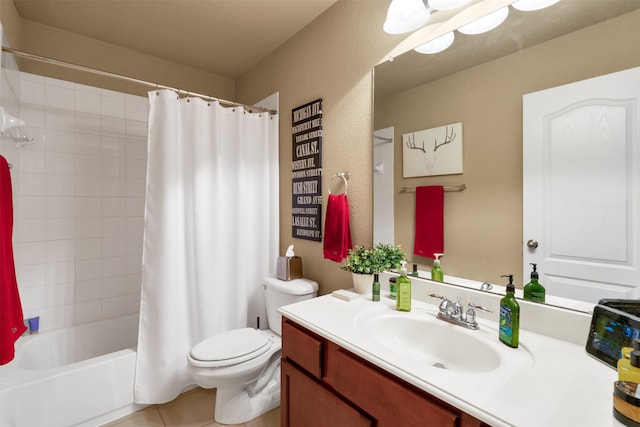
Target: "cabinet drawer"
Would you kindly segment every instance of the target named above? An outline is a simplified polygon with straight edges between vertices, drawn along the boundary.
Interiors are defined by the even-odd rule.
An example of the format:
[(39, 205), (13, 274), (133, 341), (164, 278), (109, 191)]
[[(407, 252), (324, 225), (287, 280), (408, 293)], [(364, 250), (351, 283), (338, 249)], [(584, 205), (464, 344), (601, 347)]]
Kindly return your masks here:
[(365, 361), (333, 344), (328, 342), (327, 355), (327, 370), (325, 380), (330, 385), (339, 393), (358, 407), (365, 408), (367, 412), (377, 420), (379, 426), (424, 426), (453, 427), (460, 425), (460, 415), (435, 401), (427, 398), (380, 370), (370, 365)]
[(282, 333), (282, 357), (292, 361), (312, 375), (319, 379), (322, 378), (323, 370), (323, 350), (325, 344), (323, 340), (314, 336), (309, 332), (301, 328), (296, 326), (290, 321), (283, 318)]
[(374, 423), (364, 415), (327, 389), (323, 385), (284, 360), (281, 366), (282, 379), (281, 412), (281, 427), (373, 427)]

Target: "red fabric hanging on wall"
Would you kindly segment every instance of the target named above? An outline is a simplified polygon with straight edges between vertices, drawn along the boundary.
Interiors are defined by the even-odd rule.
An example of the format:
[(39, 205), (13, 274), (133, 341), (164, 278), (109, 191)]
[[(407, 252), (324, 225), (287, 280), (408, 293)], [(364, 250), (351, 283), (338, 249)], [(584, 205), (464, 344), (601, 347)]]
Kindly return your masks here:
[(11, 180), (9, 165), (6, 159), (0, 155), (0, 366), (9, 363), (14, 357), (14, 343), (26, 330), (16, 279), (12, 242), (13, 220), (13, 210)]

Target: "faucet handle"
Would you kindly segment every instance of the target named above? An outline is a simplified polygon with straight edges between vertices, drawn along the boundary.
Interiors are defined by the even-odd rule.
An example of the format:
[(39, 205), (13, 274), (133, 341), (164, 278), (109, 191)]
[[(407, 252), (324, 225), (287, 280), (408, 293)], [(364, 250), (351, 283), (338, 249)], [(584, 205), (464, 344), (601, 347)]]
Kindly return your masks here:
[(468, 303), (469, 309), (474, 309), (490, 313), (492, 313), (492, 311), (486, 307), (474, 304), (474, 303)]

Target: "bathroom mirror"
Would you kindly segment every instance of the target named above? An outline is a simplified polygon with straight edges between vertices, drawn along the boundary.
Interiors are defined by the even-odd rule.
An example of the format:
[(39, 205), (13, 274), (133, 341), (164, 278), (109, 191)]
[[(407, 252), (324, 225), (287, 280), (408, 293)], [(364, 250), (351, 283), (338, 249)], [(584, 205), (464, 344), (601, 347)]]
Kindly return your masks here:
[[(374, 147), (374, 210), (393, 207), (391, 215), (374, 213), (375, 242), (381, 230), (391, 236), (424, 271), (431, 268), (431, 259), (412, 255), (415, 224), (415, 194), (410, 191), (420, 185), (468, 186), (464, 192), (445, 192), (445, 245), (442, 266), (445, 274), (493, 284), (507, 284), (500, 275), (512, 273), (518, 288), (529, 282), (529, 274), (523, 271), (523, 251), (528, 249), (523, 242), (522, 143), (522, 95), (634, 67), (640, 66), (640, 54), (634, 45), (640, 36), (640, 0), (562, 0), (549, 8), (532, 12), (523, 12), (510, 8), (509, 17), (499, 28), (481, 35), (469, 36), (456, 32), (454, 44), (442, 53), (425, 55), (410, 51), (374, 68), (374, 134), (384, 129), (382, 136), (372, 138)], [(407, 178), (402, 177), (402, 135), (459, 122), (463, 125), (463, 170), (462, 174)], [(382, 160), (375, 155), (377, 150), (389, 148), (388, 140), (393, 140), (392, 159)], [(386, 190), (391, 200), (379, 196)], [(393, 177), (390, 191), (389, 183), (388, 174)]]

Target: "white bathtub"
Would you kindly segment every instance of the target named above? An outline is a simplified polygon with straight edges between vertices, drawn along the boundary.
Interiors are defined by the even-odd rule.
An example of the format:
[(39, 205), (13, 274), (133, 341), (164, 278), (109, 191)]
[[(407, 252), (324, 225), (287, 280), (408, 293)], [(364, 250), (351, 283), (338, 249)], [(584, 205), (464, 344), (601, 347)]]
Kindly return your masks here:
[(62, 427), (73, 426), (96, 426), (135, 411), (142, 407), (133, 403), (133, 386), (135, 367), (138, 324), (138, 315), (135, 314), (22, 337), (17, 342), (15, 359), (8, 364), (0, 367), (0, 427), (30, 427), (39, 426)]

